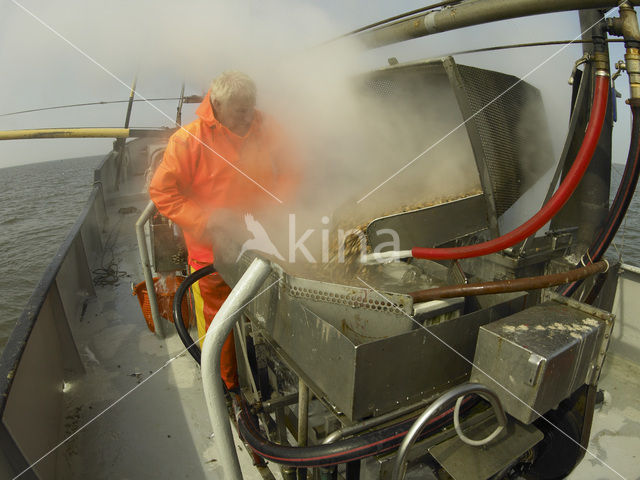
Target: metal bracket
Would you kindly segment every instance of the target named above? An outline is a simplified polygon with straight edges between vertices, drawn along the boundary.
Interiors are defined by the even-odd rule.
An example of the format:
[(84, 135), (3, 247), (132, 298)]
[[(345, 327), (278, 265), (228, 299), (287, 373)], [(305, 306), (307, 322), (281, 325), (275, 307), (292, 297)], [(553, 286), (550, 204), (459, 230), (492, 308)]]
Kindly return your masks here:
[(591, 61), (591, 55), (588, 51), (580, 58), (575, 62), (571, 75), (568, 81), (568, 85), (573, 85), (576, 73), (579, 66), (588, 62)]

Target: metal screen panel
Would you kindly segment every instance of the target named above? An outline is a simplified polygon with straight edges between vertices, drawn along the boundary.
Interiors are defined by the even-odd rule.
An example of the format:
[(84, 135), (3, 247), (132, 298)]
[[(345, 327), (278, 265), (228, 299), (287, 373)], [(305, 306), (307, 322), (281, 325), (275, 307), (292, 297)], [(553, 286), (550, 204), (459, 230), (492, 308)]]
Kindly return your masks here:
[(501, 215), (518, 199), (532, 179), (525, 178), (529, 170), (535, 174), (540, 165), (546, 165), (551, 158), (550, 142), (540, 92), (536, 88), (514, 76), (464, 65), (455, 65), (460, 78), (463, 95), (458, 97), (467, 123), (467, 128), (475, 129), (479, 135), (482, 154), (476, 159), (485, 164), (491, 184), (483, 187), (492, 189), (497, 217)]

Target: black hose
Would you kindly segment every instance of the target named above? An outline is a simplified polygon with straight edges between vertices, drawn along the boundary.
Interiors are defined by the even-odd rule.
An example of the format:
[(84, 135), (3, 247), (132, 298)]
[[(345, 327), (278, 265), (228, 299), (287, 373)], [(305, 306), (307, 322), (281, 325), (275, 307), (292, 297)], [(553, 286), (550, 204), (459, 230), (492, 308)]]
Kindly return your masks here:
[[(263, 437), (251, 414), (247, 405), (244, 401), (238, 419), (238, 426), (240, 434), (257, 455), (276, 463), (296, 467), (325, 467), (353, 461), (392, 450), (398, 447), (413, 424), (417, 417), (411, 418), (383, 428), (329, 444), (301, 447), (295, 447), (276, 444)], [(428, 424), (419, 437), (420, 440), (452, 423), (453, 407), (436, 417)], [(480, 400), (477, 396), (469, 396), (464, 400), (462, 409), (466, 412)]]
[[(631, 108), (632, 116), (632, 133), (627, 160), (624, 172), (614, 200), (609, 211), (604, 226), (587, 251), (588, 263), (598, 262), (611, 244), (625, 216), (635, 191), (640, 173), (640, 102), (632, 102)], [(576, 281), (563, 288), (560, 293), (564, 296), (571, 296), (577, 289), (583, 281)]]
[(208, 265), (190, 274), (180, 285), (175, 294), (173, 305), (173, 313), (174, 323), (178, 334), (183, 344), (197, 363), (201, 364), (201, 351), (197, 342), (192, 339), (184, 323), (181, 306), (183, 297), (192, 284), (198, 281), (202, 278), (215, 272), (213, 265)]

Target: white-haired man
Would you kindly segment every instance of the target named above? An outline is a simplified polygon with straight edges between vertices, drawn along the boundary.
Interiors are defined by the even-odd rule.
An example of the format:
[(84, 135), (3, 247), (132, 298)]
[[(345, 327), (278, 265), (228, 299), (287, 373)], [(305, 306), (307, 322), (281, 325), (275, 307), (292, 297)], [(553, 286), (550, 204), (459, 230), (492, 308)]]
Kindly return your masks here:
[[(237, 212), (240, 220), (242, 213), (252, 212), (257, 204), (265, 205), (275, 201), (273, 196), (283, 199), (291, 193), (298, 179), (292, 166), (290, 150), (281, 132), (270, 119), (256, 109), (256, 86), (252, 79), (242, 72), (230, 71), (220, 75), (212, 82), (210, 91), (196, 111), (197, 119), (183, 127), (170, 138), (162, 161), (153, 177), (149, 188), (150, 196), (160, 212), (182, 228), (188, 251), (190, 269), (194, 271), (214, 262), (211, 224), (222, 221), (231, 221), (228, 212)], [(201, 279), (193, 288), (199, 337), (203, 339), (211, 321), (231, 290), (217, 273)], [(225, 343), (221, 357), (222, 377), (228, 389), (233, 390), (238, 387), (234, 342), (232, 333)]]

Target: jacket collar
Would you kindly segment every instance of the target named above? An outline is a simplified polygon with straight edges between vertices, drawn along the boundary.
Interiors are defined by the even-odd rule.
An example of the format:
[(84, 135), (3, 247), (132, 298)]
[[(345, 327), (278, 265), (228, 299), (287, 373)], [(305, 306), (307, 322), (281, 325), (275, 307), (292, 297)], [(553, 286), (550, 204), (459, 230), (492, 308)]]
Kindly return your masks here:
[(216, 119), (213, 110), (210, 99), (210, 91), (207, 92), (203, 100), (196, 110), (196, 115), (202, 119), (206, 126), (211, 127), (217, 127), (221, 126), (220, 122)]

